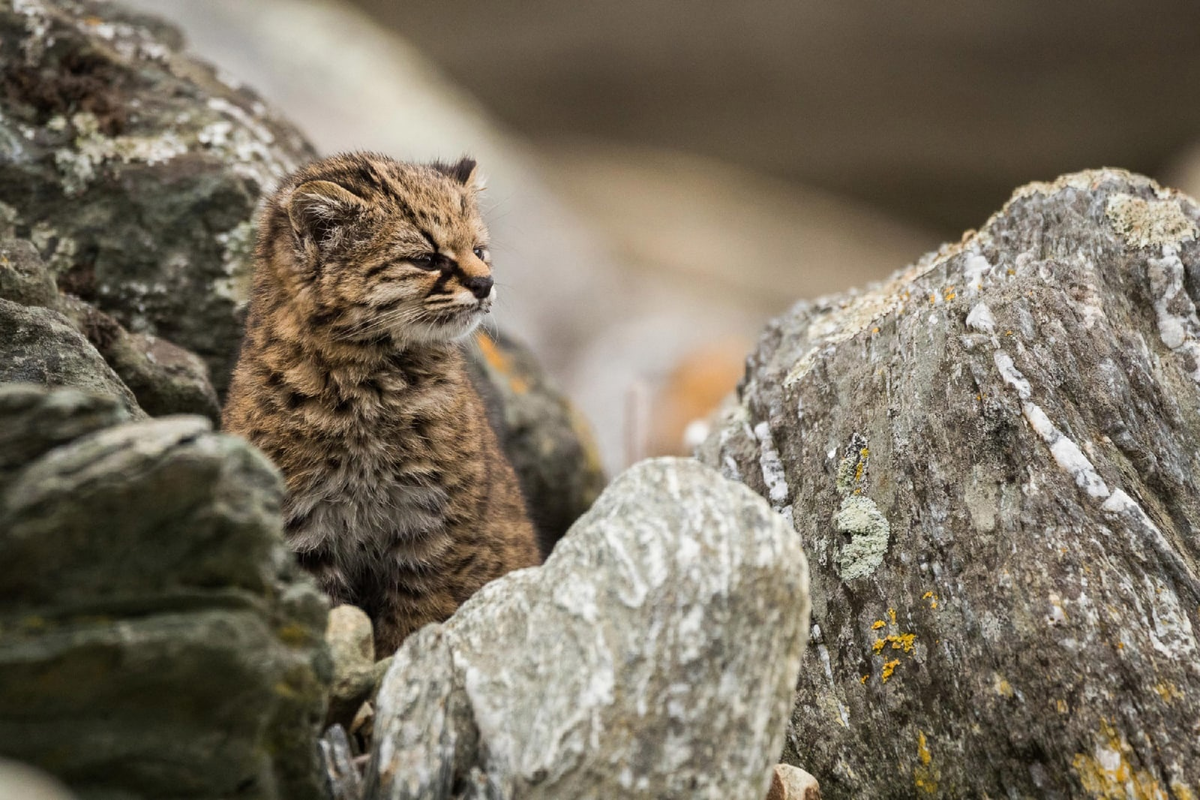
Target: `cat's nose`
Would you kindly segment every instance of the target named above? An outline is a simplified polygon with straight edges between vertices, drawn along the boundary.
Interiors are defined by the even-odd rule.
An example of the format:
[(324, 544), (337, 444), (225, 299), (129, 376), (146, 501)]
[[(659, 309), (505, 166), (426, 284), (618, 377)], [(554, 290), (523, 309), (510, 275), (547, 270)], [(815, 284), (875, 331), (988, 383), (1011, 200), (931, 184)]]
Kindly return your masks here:
[(486, 299), (490, 293), (495, 282), (491, 276), (485, 276), (483, 277), (470, 277), (466, 278), (462, 281), (465, 287), (472, 292), (475, 297), (481, 300)]

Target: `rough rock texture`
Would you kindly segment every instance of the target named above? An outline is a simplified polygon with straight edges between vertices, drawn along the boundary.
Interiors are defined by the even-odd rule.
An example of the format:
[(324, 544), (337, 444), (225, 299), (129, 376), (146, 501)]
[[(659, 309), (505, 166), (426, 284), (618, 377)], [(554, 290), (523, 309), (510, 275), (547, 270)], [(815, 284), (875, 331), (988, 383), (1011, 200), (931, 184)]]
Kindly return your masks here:
[(368, 798), (463, 798), (765, 797), (777, 753), (808, 620), (806, 564), (793, 532), (757, 496), (690, 460), (663, 459), (641, 463), (620, 476), (560, 543), (543, 568), (515, 572), (483, 588), (445, 624), (426, 626), (403, 645), (379, 692), (374, 751), (367, 775)]
[(133, 332), (159, 335), (204, 357), (220, 389), (224, 385), (240, 338), (240, 313), (248, 288), (255, 211), (260, 197), (281, 175), (314, 156), (311, 149), (290, 126), (272, 117), (255, 94), (226, 84), (209, 67), (181, 54), (179, 33), (159, 21), (122, 11), (117, 5), (87, 0), (17, 0), (0, 6), (0, 226), (34, 242), (62, 288), (94, 304)]
[(211, 433), (203, 418), (181, 417), (113, 425), (126, 414), (113, 399), (19, 385), (0, 387), (0, 557), (5, 573), (0, 592), (0, 753), (37, 766), (59, 778), (83, 798), (321, 798), (317, 743), (330, 667), (322, 638), (326, 613), (324, 599), (285, 551), (279, 521), (281, 481), (263, 457), (239, 440)]
[(135, 417), (145, 416), (130, 391), (95, 349), (67, 318), (55, 311), (44, 308), (23, 306), (0, 298), (0, 383), (27, 382), (49, 387), (72, 387), (113, 396)]
[(910, 796), (1191, 797), (1200, 792), (1200, 532), (1200, 324), (1194, 303), (1200, 298), (1200, 208), (1190, 199), (1126, 172), (1098, 170), (1025, 187), (983, 228), (871, 290), (798, 306), (766, 328), (735, 404), (702, 448), (701, 459), (746, 482), (792, 520), (813, 567), (813, 626), (784, 759), (815, 774), (827, 798), (884, 798)]
[[(153, 416), (180, 413), (200, 414), (215, 422), (219, 421), (219, 404), (206, 365), (199, 357), (151, 334), (131, 334), (111, 317), (72, 295), (58, 293), (54, 280), (31, 241), (17, 239), (0, 239), (0, 298), (31, 307), (26, 316), (39, 319), (58, 319), (32, 309), (44, 308), (58, 311), (85, 337), (129, 391), (143, 410)], [(30, 354), (23, 368), (24, 376), (16, 375), (8, 380), (35, 380), (36, 364), (42, 364), (45, 373), (52, 375), (56, 369), (45, 362), (55, 360), (56, 349), (43, 347), (41, 355)], [(61, 380), (56, 383), (46, 380), (44, 385), (79, 385)], [(95, 361), (89, 353), (86, 361)]]
[(504, 450), (515, 469), (536, 527), (543, 555), (547, 555), (575, 521), (590, 507), (607, 483), (597, 448), (586, 421), (547, 376), (528, 349), (508, 336), (479, 333), (467, 349), (473, 382), (485, 399), (491, 420)]

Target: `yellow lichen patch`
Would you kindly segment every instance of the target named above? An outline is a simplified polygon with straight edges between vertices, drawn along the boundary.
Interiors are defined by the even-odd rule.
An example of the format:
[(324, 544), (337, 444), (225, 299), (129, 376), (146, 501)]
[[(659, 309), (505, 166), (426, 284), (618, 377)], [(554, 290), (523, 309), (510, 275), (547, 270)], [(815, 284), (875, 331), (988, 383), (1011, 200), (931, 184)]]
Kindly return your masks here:
[(881, 675), (882, 682), (886, 683), (893, 673), (895, 669), (900, 663), (900, 659), (896, 659), (884, 663)]
[(877, 639), (873, 644), (873, 652), (878, 655), (882, 650), (886, 644), (886, 639)]
[(996, 693), (1004, 697), (1014, 697), (1014, 691), (1011, 685), (1003, 676), (998, 673), (993, 673), (993, 688)]
[(938, 598), (936, 594), (931, 591), (927, 591), (921, 598), (930, 602), (930, 608), (935, 610), (938, 606)]
[(1190, 786), (1178, 781), (1172, 781), (1170, 785), (1171, 792), (1177, 800), (1196, 800), (1196, 795)]
[(885, 626), (885, 622), (882, 620), (876, 620), (872, 625), (873, 629), (877, 630)]
[(290, 623), (277, 629), (277, 636), (280, 641), (290, 646), (302, 646), (310, 642), (311, 637), (308, 629), (296, 623)]
[(897, 624), (897, 618), (896, 613), (894, 608), (889, 608), (887, 613), (889, 617), (892, 624)]
[(929, 794), (937, 794), (940, 772), (932, 763), (932, 755), (929, 749), (926, 737), (923, 731), (918, 730), (917, 753), (920, 764), (915, 767), (913, 773), (915, 788)]
[(1162, 699), (1165, 703), (1170, 704), (1175, 700), (1183, 698), (1183, 694), (1175, 684), (1171, 682), (1160, 682), (1153, 687), (1155, 691)]
[(1066, 701), (1062, 699), (1058, 699), (1056, 702), (1056, 709), (1060, 714), (1064, 714), (1068, 713), (1069, 707)]
[(869, 674), (865, 674), (861, 676), (860, 681), (861, 684), (865, 685), (869, 678)]
[(1130, 761), (1132, 750), (1125, 738), (1106, 720), (1102, 718), (1096, 741), (1096, 746), (1091, 754), (1077, 753), (1071, 764), (1084, 790), (1095, 800), (1167, 800), (1167, 794), (1154, 776), (1147, 770), (1134, 768)]

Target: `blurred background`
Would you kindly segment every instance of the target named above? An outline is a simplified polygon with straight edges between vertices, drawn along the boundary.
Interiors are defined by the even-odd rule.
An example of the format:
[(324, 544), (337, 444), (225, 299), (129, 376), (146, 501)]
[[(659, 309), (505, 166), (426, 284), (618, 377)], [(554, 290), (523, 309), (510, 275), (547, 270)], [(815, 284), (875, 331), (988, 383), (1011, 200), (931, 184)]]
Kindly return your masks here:
[(592, 422), (610, 471), (644, 455), (683, 452), (700, 419), (735, 385), (759, 328), (793, 302), (875, 281), (983, 222), (1022, 183), (1092, 166), (1125, 166), (1197, 195), (1200, 189), (1200, 6), (1195, 0), (931, 3), (749, 1), (720, 3), (410, 0), (127, 0), (127, 4), (168, 17), (185, 30), (194, 52), (217, 64), (229, 81), (248, 84), (305, 132), (321, 152), (368, 148), (410, 161), (474, 154), (488, 178), (487, 204), (500, 297), (496, 325), (528, 342)]

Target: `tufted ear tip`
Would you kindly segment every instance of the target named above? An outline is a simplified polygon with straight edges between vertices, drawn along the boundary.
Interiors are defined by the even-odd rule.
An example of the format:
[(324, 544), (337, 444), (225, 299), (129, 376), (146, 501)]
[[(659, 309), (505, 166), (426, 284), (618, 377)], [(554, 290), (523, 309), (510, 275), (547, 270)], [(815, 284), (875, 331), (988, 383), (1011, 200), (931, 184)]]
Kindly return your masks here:
[(338, 230), (367, 207), (363, 199), (341, 186), (330, 181), (314, 180), (303, 183), (292, 191), (287, 206), (288, 215), (293, 228), (299, 237), (311, 239), (320, 246), (328, 243), (334, 239)]
[(450, 164), (436, 160), (431, 166), (436, 170), (446, 175), (457, 182), (465, 186), (471, 184), (475, 176), (477, 163), (474, 159), (464, 156), (458, 162)]

